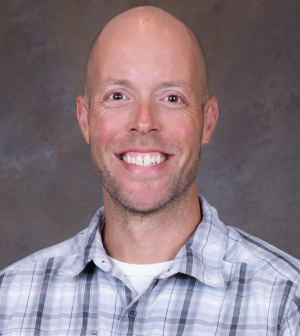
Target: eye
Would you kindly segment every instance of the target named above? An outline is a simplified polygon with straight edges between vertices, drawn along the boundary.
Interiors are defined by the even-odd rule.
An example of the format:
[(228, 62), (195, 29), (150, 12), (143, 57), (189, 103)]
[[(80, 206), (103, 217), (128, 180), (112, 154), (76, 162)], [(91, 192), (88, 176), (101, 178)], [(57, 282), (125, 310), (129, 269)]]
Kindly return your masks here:
[(170, 95), (165, 98), (165, 100), (169, 101), (167, 102), (175, 103), (182, 102), (182, 100), (179, 96), (175, 95)]
[(107, 98), (114, 100), (122, 100), (124, 97), (124, 95), (118, 92), (114, 93), (108, 96), (110, 97)]

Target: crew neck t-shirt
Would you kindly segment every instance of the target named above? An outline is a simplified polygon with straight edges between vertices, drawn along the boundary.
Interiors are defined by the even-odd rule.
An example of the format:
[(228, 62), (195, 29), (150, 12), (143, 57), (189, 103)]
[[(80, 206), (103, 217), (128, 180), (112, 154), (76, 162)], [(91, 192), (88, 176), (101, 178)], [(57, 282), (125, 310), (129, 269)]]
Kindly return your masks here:
[(109, 257), (109, 259), (113, 265), (119, 269), (126, 277), (133, 288), (137, 294), (140, 294), (145, 288), (149, 286), (154, 277), (158, 276), (160, 274), (164, 271), (167, 271), (170, 267), (173, 261), (169, 261), (160, 263), (152, 264), (131, 264), (122, 262), (113, 258)]

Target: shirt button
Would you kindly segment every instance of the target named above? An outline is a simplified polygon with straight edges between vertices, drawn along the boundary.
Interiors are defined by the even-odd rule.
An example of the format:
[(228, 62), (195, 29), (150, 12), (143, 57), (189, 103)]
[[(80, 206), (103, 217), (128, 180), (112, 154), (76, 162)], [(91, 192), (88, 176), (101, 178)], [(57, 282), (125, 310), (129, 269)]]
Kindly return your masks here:
[(131, 317), (135, 317), (137, 313), (136, 314), (136, 310), (130, 310), (128, 314), (130, 318)]

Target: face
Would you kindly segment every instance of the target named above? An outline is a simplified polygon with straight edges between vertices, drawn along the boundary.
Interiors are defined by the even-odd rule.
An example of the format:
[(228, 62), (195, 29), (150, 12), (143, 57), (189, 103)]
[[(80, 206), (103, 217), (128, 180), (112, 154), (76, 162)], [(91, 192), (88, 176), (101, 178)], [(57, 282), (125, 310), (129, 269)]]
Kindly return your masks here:
[(174, 38), (174, 32), (149, 33), (145, 41), (145, 35), (130, 31), (127, 35), (112, 31), (102, 36), (94, 55), (91, 88), (91, 95), (89, 107), (82, 97), (77, 98), (78, 119), (84, 136), (89, 146), (94, 169), (110, 198), (130, 211), (148, 213), (164, 206), (181, 195), (194, 183), (198, 169), (202, 142), (209, 142), (214, 126), (207, 118), (210, 109), (208, 105), (202, 112), (201, 95), (197, 54), (192, 42), (179, 34)]

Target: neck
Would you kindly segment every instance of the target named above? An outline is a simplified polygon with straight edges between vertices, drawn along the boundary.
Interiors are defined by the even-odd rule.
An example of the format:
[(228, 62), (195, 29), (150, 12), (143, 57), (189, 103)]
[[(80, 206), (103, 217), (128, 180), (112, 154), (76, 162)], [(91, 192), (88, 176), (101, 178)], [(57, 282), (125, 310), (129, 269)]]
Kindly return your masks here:
[(196, 180), (189, 189), (182, 195), (154, 213), (146, 214), (134, 214), (122, 208), (113, 201), (103, 188), (106, 223), (103, 233), (103, 243), (106, 251), (109, 256), (120, 261), (133, 264), (147, 264), (158, 263), (173, 260), (180, 249), (186, 243), (193, 233), (201, 220), (201, 213), (198, 196)]

